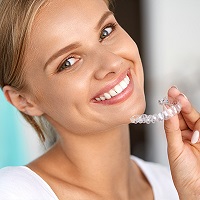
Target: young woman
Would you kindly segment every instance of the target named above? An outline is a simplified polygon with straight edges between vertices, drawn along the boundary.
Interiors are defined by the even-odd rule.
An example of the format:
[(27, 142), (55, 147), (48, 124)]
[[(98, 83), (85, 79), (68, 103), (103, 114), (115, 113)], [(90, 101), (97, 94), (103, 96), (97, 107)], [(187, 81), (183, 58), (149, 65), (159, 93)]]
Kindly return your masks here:
[[(167, 137), (169, 144), (169, 156), (174, 180), (178, 193), (173, 184), (170, 173), (164, 168), (156, 164), (148, 163), (130, 155), (129, 149), (129, 136), (127, 124), (130, 123), (130, 117), (135, 114), (143, 114), (145, 107), (145, 101), (143, 87), (143, 72), (142, 65), (136, 44), (120, 26), (109, 9), (109, 2), (105, 0), (10, 0), (1, 2), (0, 7), (2, 15), (0, 22), (0, 83), (7, 100), (17, 108), (36, 130), (43, 141), (52, 129), (58, 135), (58, 139), (51, 149), (42, 156), (25, 166), (15, 167), (7, 167), (0, 170), (0, 199), (35, 199), (106, 200), (156, 199), (161, 200), (167, 199), (174, 200), (185, 197), (198, 195), (192, 182), (199, 174), (196, 167), (195, 174), (186, 175), (187, 170), (183, 162), (188, 163), (186, 157), (195, 158), (196, 153), (191, 151), (192, 147), (196, 152), (199, 145), (190, 143), (193, 130), (200, 130), (199, 113), (194, 110), (188, 100), (174, 87), (169, 90), (169, 96), (179, 100), (183, 106), (180, 120), (176, 116), (165, 123)], [(183, 132), (177, 130), (187, 130), (189, 126), (190, 130)], [(183, 143), (185, 137), (187, 142)], [(47, 125), (51, 129), (46, 129)], [(183, 179), (185, 184), (181, 184)]]

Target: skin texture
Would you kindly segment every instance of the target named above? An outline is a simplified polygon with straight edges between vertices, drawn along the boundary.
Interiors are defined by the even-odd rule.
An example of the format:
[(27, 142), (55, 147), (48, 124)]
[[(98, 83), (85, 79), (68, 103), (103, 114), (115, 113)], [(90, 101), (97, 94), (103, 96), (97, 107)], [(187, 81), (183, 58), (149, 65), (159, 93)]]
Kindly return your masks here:
[[(34, 21), (25, 56), (25, 70), (26, 78), (29, 88), (26, 92), (17, 91), (9, 86), (3, 88), (6, 99), (22, 112), (32, 116), (44, 116), (55, 128), (60, 136), (57, 143), (45, 154), (27, 166), (42, 177), (51, 187), (60, 199), (105, 199), (114, 200), (119, 199), (128, 200), (135, 199), (146, 200), (153, 199), (152, 190), (147, 180), (138, 167), (130, 158), (129, 134), (127, 125), (131, 116), (135, 114), (143, 114), (145, 107), (145, 100), (143, 90), (143, 72), (142, 65), (136, 44), (117, 23), (114, 17), (108, 10), (107, 6), (103, 0), (96, 1), (92, 0), (52, 0), (40, 10)], [(199, 178), (200, 174), (199, 167), (200, 163), (199, 154), (199, 144), (191, 144), (192, 133), (196, 130), (200, 130), (199, 114), (177, 88), (170, 88), (168, 95), (180, 101), (183, 107), (180, 114), (165, 122), (165, 128), (168, 144), (168, 150), (170, 165), (174, 182), (181, 199), (199, 199)], [(124, 79), (127, 74), (131, 80), (129, 86), (121, 94), (110, 100), (102, 102), (96, 102), (94, 98), (110, 89)], [(60, 67), (66, 59), (73, 65), (61, 71)], [(103, 30), (107, 32), (107, 36), (101, 39)], [(59, 56), (51, 56), (65, 48)], [(116, 24), (115, 28), (110, 24)]]
[[(63, 128), (72, 133), (81, 134), (85, 131), (88, 133), (93, 133), (99, 131), (103, 131), (121, 123), (128, 123), (131, 115), (135, 113), (142, 113), (144, 109), (143, 78), (143, 74), (142, 67), (137, 47), (132, 40), (120, 26), (117, 26), (115, 31), (105, 40), (99, 43), (99, 35), (103, 27), (110, 23), (117, 22), (111, 14), (97, 31), (95, 28), (97, 23), (104, 13), (108, 11), (106, 4), (102, 1), (93, 2), (87, 1), (78, 1), (74, 2), (70, 1), (59, 1), (59, 6), (52, 1), (47, 7), (43, 9), (36, 19), (31, 37), (29, 48), (27, 52), (27, 79), (33, 91), (29, 96), (33, 95), (37, 97), (37, 104), (44, 115), (59, 131)], [(122, 104), (121, 103), (109, 106), (105, 106), (101, 104), (93, 103), (91, 100), (101, 89), (117, 80), (123, 73), (127, 73), (129, 69), (133, 80), (133, 92), (131, 97)], [(74, 43), (79, 43), (79, 47), (69, 52), (66, 52), (58, 58), (54, 60), (44, 69), (45, 62), (56, 52), (65, 47)], [(74, 66), (68, 70), (63, 71), (59, 73), (56, 72), (58, 66), (66, 57), (71, 55), (75, 56), (76, 62)], [(125, 110), (126, 114), (122, 120), (122, 115), (116, 115), (116, 110), (124, 115)], [(33, 73), (37, 70), (37, 76), (33, 78)], [(96, 12), (96, 7), (100, 7), (99, 12)], [(84, 12), (81, 10), (84, 5)]]
[(175, 116), (169, 120), (165, 122), (165, 129), (167, 138), (168, 146), (168, 153), (170, 165), (171, 170), (173, 179), (181, 200), (185, 200), (189, 199), (194, 200), (200, 199), (200, 189), (199, 191), (200, 184), (200, 180), (199, 178), (200, 174), (200, 170), (199, 166), (200, 162), (200, 150), (199, 139), (196, 144), (191, 144), (191, 139), (193, 134), (196, 130), (200, 131), (200, 115), (191, 104), (185, 95), (183, 95), (177, 88), (173, 87), (168, 91), (168, 97), (178, 100), (182, 105), (182, 109), (181, 113), (177, 116)]
[[(27, 166), (40, 175), (51, 187), (60, 199), (121, 199), (125, 200), (136, 199), (153, 199), (152, 190), (147, 180), (138, 167), (130, 158), (129, 134), (127, 125), (130, 121), (130, 117), (134, 114), (140, 114), (144, 112), (145, 106), (145, 101), (143, 89), (143, 70), (137, 46), (124, 30), (118, 25), (114, 17), (103, 0), (94, 1), (90, 0), (57, 0), (53, 0), (41, 9), (34, 21), (25, 56), (25, 63), (26, 79), (30, 89), (23, 93), (18, 92), (8, 86), (4, 87), (4, 93), (8, 100), (20, 110), (32, 116), (38, 116), (42, 115), (55, 127), (59, 135), (59, 140), (48, 152)], [(102, 102), (96, 102), (94, 98), (111, 89), (122, 81), (127, 75), (131, 79), (130, 83), (126, 90), (110, 100)], [(73, 65), (61, 71), (59, 67), (67, 59)], [(102, 37), (102, 31), (107, 31), (107, 37)], [(54, 56), (64, 48), (59, 56)]]

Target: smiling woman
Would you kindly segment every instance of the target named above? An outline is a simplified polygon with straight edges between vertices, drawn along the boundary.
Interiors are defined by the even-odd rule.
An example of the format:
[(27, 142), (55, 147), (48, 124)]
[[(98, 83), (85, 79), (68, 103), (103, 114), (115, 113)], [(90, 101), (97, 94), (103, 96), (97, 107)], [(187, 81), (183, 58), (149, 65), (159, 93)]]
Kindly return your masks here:
[[(1, 2), (1, 13), (7, 13), (1, 19), (1, 23), (3, 28), (1, 30), (2, 34), (1, 47), (1, 55), (3, 55), (0, 59), (2, 66), (0, 69), (2, 73), (0, 73), (1, 78), (0, 80), (0, 84), (3, 88), (3, 86), (8, 85), (12, 86), (18, 90), (26, 90), (31, 88), (26, 87), (26, 83), (24, 73), (24, 57), (26, 42), (30, 36), (30, 32), (33, 20), (37, 12), (44, 6), (50, 2), (43, 0), (37, 1), (29, 1), (25, 4), (21, 1), (17, 1)], [(44, 141), (45, 139), (45, 133), (47, 134), (49, 130), (45, 130), (45, 128), (50, 126), (48, 122), (43, 118), (39, 116), (33, 116), (28, 115), (24, 112), (21, 112), (25, 119), (31, 124), (38, 134), (41, 140)], [(73, 44), (60, 50), (52, 56), (50, 57), (45, 66), (45, 67), (53, 60), (61, 55), (65, 52), (69, 51), (76, 48), (78, 44)], [(112, 12), (108, 11), (102, 17), (99, 22), (98, 27), (103, 22), (108, 15), (112, 14)], [(108, 5), (112, 6), (112, 0), (104, 0)], [(66, 68), (67, 67), (63, 65), (57, 68), (59, 72), (63, 67)], [(12, 23), (7, 23), (11, 20)], [(13, 41), (13, 44), (8, 41)], [(9, 51), (9, 54), (4, 53)], [(7, 63), (3, 65), (4, 61)]]
[(109, 2), (102, 0), (31, 0), (26, 1), (20, 0), (3, 1), (0, 5), (2, 16), (0, 23), (0, 60), (0, 83), (6, 99), (20, 111), (30, 124), (34, 127), (43, 142), (52, 129), (57, 135), (57, 140), (49, 151), (26, 166), (14, 167), (6, 167), (0, 171), (0, 199), (7, 199), (88, 199), (107, 199), (111, 200), (120, 199), (126, 200), (135, 199), (178, 199), (178, 195), (173, 184), (169, 171), (161, 166), (143, 161), (130, 155), (128, 124), (130, 123), (130, 117), (135, 114), (143, 114), (145, 107), (143, 69), (137, 45), (118, 23), (113, 13), (109, 9)]
[[(43, 141), (50, 130), (44, 130), (45, 125), (40, 123), (41, 119), (52, 126), (59, 136), (57, 143), (44, 155), (23, 168), (8, 169), (11, 175), (16, 176), (16, 170), (27, 175), (22, 179), (18, 179), (21, 186), (34, 176), (36, 182), (39, 176), (45, 181), (42, 185), (47, 184), (52, 188), (51, 195), (60, 199), (102, 199), (129, 199), (134, 197), (141, 198), (154, 198), (151, 183), (144, 177), (139, 166), (140, 160), (137, 164), (129, 156), (129, 143), (127, 126), (130, 116), (134, 113), (143, 113), (145, 106), (143, 87), (143, 70), (137, 46), (117, 22), (112, 12), (108, 10), (108, 5), (103, 0), (49, 1), (29, 1), (25, 3), (21, 1), (5, 3), (1, 7), (4, 16), (1, 22), (1, 28), (4, 37), (1, 41), (2, 62), (1, 71), (2, 76), (1, 83), (5, 96), (9, 102), (16, 106), (37, 131)], [(4, 192), (14, 193), (10, 189), (15, 190), (15, 186), (6, 188), (4, 183)], [(49, 195), (43, 191), (33, 193), (34, 198), (41, 195)], [(148, 192), (144, 194), (142, 190), (136, 191), (140, 188), (146, 188)], [(117, 183), (116, 187), (112, 188), (113, 182)], [(128, 177), (133, 177), (127, 184)], [(109, 164), (112, 157), (112, 166)], [(12, 15), (12, 21), (8, 21)], [(14, 41), (10, 45), (9, 41)], [(68, 175), (63, 177), (63, 173)], [(34, 187), (35, 183), (30, 183)], [(25, 193), (20, 196), (25, 197)]]

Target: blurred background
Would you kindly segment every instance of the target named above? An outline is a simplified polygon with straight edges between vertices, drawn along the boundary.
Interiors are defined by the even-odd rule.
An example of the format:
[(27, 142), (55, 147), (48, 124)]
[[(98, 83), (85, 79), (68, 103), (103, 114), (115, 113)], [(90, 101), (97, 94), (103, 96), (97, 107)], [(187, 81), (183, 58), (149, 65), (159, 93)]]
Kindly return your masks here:
[[(172, 85), (176, 85), (191, 101), (198, 110), (200, 110), (200, 77), (200, 53), (199, 49), (200, 45), (200, 27), (199, 23), (200, 17), (200, 0), (115, 0), (115, 11), (116, 17), (124, 29), (128, 32), (138, 45), (143, 63), (145, 75), (145, 89), (147, 104), (146, 114), (152, 114), (162, 111), (157, 103), (158, 99), (166, 96), (167, 91)], [(32, 129), (22, 118), (15, 109), (6, 102), (0, 91), (0, 168), (9, 165), (24, 165), (42, 154), (47, 148), (48, 144), (41, 144), (37, 136)], [(157, 123), (152, 125), (130, 125), (131, 149), (132, 154), (149, 161), (157, 162), (168, 166), (166, 150), (166, 141), (163, 127), (163, 123)]]

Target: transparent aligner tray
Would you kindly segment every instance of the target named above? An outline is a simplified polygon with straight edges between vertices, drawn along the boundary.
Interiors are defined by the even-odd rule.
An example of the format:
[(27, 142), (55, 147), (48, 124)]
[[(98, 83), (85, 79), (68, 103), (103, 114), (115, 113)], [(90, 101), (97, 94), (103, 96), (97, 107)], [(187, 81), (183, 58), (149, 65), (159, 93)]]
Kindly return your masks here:
[(147, 124), (159, 122), (166, 120), (167, 120), (172, 117), (180, 113), (182, 107), (180, 103), (180, 102), (175, 101), (171, 102), (170, 103), (167, 97), (165, 97), (157, 102), (163, 106), (163, 111), (157, 114), (149, 115), (145, 114), (139, 115), (133, 115), (130, 119), (131, 123), (138, 124), (143, 124), (143, 123)]

